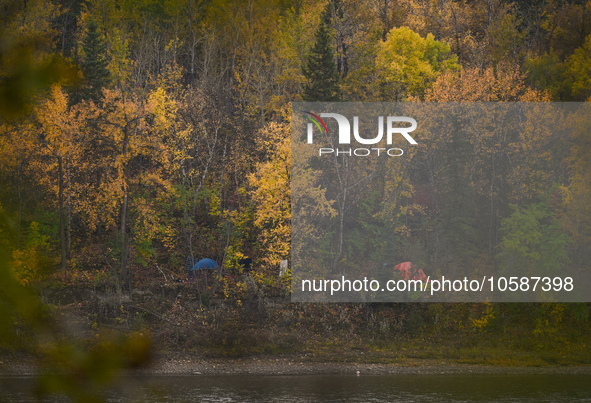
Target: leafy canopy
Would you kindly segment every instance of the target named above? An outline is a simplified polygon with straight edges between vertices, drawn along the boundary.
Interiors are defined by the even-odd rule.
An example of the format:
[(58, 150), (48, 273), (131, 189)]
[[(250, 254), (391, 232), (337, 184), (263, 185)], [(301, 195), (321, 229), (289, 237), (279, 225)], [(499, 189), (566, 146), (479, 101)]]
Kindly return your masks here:
[(422, 96), (440, 74), (446, 71), (459, 69), (456, 55), (452, 54), (448, 44), (435, 40), (432, 34), (428, 34), (426, 38), (422, 38), (419, 34), (406, 27), (392, 29), (388, 34), (386, 41), (381, 43), (377, 53), (376, 66), (380, 74), (383, 97), (389, 100), (396, 100), (403, 99), (405, 95), (416, 96)]

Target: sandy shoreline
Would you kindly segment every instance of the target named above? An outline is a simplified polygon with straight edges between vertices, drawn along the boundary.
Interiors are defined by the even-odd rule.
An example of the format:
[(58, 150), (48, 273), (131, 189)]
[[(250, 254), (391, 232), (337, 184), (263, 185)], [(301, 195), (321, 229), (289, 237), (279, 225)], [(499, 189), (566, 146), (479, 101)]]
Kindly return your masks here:
[[(424, 359), (410, 360), (400, 364), (352, 363), (318, 362), (301, 361), (293, 358), (252, 357), (237, 359), (207, 359), (188, 356), (172, 358), (159, 357), (148, 367), (133, 371), (126, 371), (125, 375), (154, 376), (189, 376), (212, 375), (239, 375), (260, 376), (283, 375), (356, 375), (359, 370), (359, 376), (376, 375), (461, 375), (478, 374), (487, 375), (552, 374), (579, 375), (591, 375), (591, 366), (568, 366), (510, 367), (453, 363), (442, 360), (428, 360)], [(13, 362), (3, 359), (0, 368), (0, 377), (23, 377), (34, 376), (38, 372), (33, 362), (29, 360), (20, 360)]]
[(503, 367), (449, 363), (437, 360), (418, 360), (400, 365), (394, 364), (303, 362), (286, 358), (248, 358), (235, 360), (208, 360), (196, 362), (189, 360), (175, 360), (155, 363), (150, 369), (144, 370), (147, 374), (158, 375), (257, 375), (261, 376), (270, 375), (312, 375), (316, 374), (333, 375), (356, 375), (358, 370), (360, 375), (376, 375), (395, 374), (404, 375), (439, 374), (443, 375), (464, 374), (582, 374), (591, 375), (591, 366), (561, 367)]

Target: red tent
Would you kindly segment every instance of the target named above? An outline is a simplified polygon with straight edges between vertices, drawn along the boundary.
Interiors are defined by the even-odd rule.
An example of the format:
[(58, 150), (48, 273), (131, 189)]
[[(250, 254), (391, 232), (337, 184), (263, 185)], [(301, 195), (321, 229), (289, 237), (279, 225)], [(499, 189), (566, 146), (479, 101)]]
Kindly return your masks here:
[(400, 271), (404, 280), (408, 280), (411, 279), (415, 280), (426, 281), (427, 277), (422, 269), (418, 269), (413, 266), (412, 262), (404, 262), (394, 266), (394, 270)]

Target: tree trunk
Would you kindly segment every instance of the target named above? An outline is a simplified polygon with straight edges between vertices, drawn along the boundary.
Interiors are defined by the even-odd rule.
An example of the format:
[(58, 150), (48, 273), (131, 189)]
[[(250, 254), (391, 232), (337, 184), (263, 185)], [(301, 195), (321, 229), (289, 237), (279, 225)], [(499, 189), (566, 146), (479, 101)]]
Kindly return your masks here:
[(126, 222), (128, 199), (127, 189), (124, 189), (124, 193), (123, 202), (121, 213), (121, 270), (121, 281), (124, 289), (130, 290), (130, 277), (128, 272), (127, 263), (127, 258), (126, 227)]
[(64, 209), (63, 174), (63, 158), (60, 152), (57, 158), (58, 158), (58, 170), (59, 206), (59, 220), (60, 238), (61, 260), (61, 268), (66, 276), (67, 272), (66, 263), (66, 248), (65, 225)]
[(68, 190), (67, 194), (66, 207), (66, 214), (67, 212), (66, 221), (66, 259), (69, 259), (71, 256), (71, 230), (72, 216), (71, 193), (71, 181), (70, 160), (68, 159), (66, 166), (66, 175), (67, 181), (66, 185)]
[[(121, 239), (121, 263), (120, 271), (122, 288), (126, 290), (130, 290), (131, 280), (127, 265), (127, 253), (126, 230), (126, 225), (128, 201), (127, 171), (127, 167), (126, 166), (122, 170), (123, 177), (122, 179), (123, 201), (121, 212), (121, 231), (120, 235)], [(123, 128), (124, 134), (122, 151), (124, 164), (125, 164), (129, 139), (128, 127)]]

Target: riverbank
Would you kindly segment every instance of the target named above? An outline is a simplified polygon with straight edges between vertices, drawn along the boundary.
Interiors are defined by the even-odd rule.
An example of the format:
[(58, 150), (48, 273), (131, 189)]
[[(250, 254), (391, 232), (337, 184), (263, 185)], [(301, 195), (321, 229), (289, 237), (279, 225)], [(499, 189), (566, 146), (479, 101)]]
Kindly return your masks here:
[[(365, 362), (357, 362), (343, 363), (310, 361), (297, 356), (273, 357), (223, 358), (203, 358), (188, 354), (176, 353), (176, 354), (157, 356), (149, 366), (124, 373), (128, 375), (151, 376), (187, 376), (210, 375), (241, 375), (260, 376), (283, 375), (357, 375), (361, 376), (376, 375), (465, 375), (469, 374), (490, 375), (509, 375), (534, 374), (591, 375), (591, 365), (571, 366), (502, 366), (463, 364), (448, 360), (418, 359), (405, 359), (398, 363), (385, 364)], [(3, 357), (0, 361), (0, 377), (26, 377), (38, 375), (38, 371), (34, 361), (31, 357), (16, 355), (11, 357)]]
[(544, 304), (299, 304), (276, 298), (255, 295), (238, 302), (214, 300), (206, 306), (197, 302), (185, 283), (174, 286), (127, 296), (105, 292), (87, 292), (88, 298), (82, 301), (83, 289), (62, 288), (66, 293), (45, 293), (44, 298), (52, 315), (54, 345), (45, 346), (38, 334), (21, 326), (19, 338), (0, 351), (0, 376), (34, 376), (41, 361), (48, 372), (80, 373), (82, 379), (97, 377), (96, 371), (109, 378), (123, 368), (133, 368), (128, 373), (150, 376), (197, 375), (352, 375), (407, 374), (591, 374), (591, 336), (588, 304)]
[(572, 374), (591, 375), (591, 366), (583, 366), (561, 367), (555, 366), (533, 367), (501, 367), (482, 365), (460, 364), (438, 360), (412, 360), (399, 364), (352, 363), (306, 362), (291, 358), (262, 358), (197, 360), (193, 360), (189, 357), (180, 357), (175, 359), (169, 358), (163, 358), (156, 361), (150, 368), (142, 371), (154, 375), (321, 375), (356, 375), (358, 371), (360, 375), (422, 375), (485, 374)]

